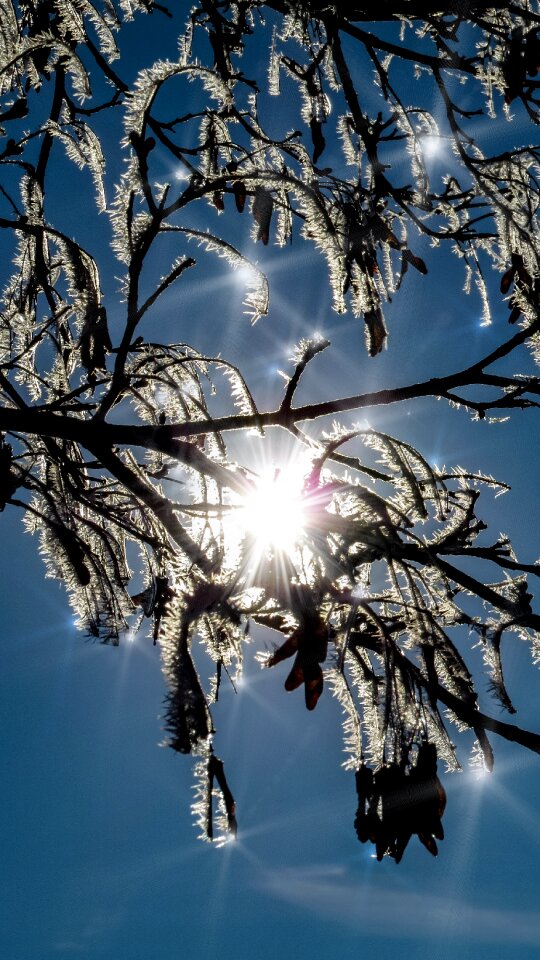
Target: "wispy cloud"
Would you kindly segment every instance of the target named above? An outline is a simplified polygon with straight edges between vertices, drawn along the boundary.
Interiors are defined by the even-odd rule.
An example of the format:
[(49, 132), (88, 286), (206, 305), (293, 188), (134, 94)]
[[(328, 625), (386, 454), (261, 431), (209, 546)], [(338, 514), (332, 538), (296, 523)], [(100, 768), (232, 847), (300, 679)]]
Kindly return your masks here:
[(87, 948), (80, 943), (74, 940), (62, 940), (55, 943), (53, 948), (56, 952), (68, 954), (84, 953), (87, 952)]
[(458, 899), (433, 895), (428, 892), (410, 892), (405, 889), (393, 890), (375, 883), (352, 882), (343, 875), (344, 871), (336, 867), (328, 870), (320, 869), (267, 871), (262, 878), (263, 887), (277, 897), (302, 907), (330, 920), (382, 936), (392, 938), (420, 938), (425, 940), (444, 934), (445, 938), (488, 943), (508, 943), (539, 946), (540, 942), (540, 911), (511, 910)]
[(116, 905), (110, 909), (91, 910), (88, 916), (73, 919), (70, 925), (56, 940), (52, 945), (52, 950), (60, 955), (67, 956), (94, 954), (96, 948), (107, 942), (113, 932), (125, 925), (126, 921), (126, 909)]

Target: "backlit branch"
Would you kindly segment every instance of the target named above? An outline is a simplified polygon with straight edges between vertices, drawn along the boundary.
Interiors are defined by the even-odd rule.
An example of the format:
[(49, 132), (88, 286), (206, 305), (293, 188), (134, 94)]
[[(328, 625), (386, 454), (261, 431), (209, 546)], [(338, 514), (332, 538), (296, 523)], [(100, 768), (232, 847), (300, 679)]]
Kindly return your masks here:
[[(539, 407), (540, 261), (540, 148), (513, 142), (496, 117), (539, 119), (540, 7), (538, 2), (433, 4), (419, 0), (356, 4), (310, 0), (203, 0), (166, 7), (141, 0), (120, 3), (14, 0), (0, 5), (0, 229), (4, 275), (0, 311), (0, 508), (22, 511), (27, 531), (36, 537), (50, 576), (63, 581), (80, 629), (102, 642), (117, 643), (143, 625), (160, 652), (167, 684), (165, 727), (172, 749), (199, 755), (198, 819), (208, 838), (236, 834), (236, 805), (215, 746), (211, 709), (224, 670), (235, 684), (250, 621), (274, 633), (275, 647), (263, 660), (277, 675), (286, 661), (285, 690), (301, 690), (309, 711), (330, 688), (344, 706), (346, 744), (358, 791), (357, 836), (398, 861), (415, 834), (432, 855), (443, 834), (444, 791), (437, 774), (437, 758), (458, 766), (455, 738), (443, 709), (476, 739), (475, 758), (491, 769), (490, 731), (540, 753), (540, 736), (504, 722), (479, 703), (478, 684), (468, 665), (471, 633), (480, 644), (490, 691), (501, 709), (516, 712), (503, 674), (506, 644), (524, 639), (539, 660), (540, 612), (533, 592), (540, 565), (516, 555), (507, 536), (486, 533), (479, 491), (508, 489), (473, 464), (439, 471), (409, 439), (351, 423), (343, 414), (442, 399), (479, 419)], [(414, 279), (437, 295), (441, 276), (432, 247), (455, 257), (486, 326), (506, 302), (512, 334), (502, 332), (489, 352), (460, 369), (442, 332), (443, 375), (412, 374), (405, 386), (378, 379), (378, 389), (349, 394), (331, 372), (331, 344), (308, 327), (308, 306), (294, 318), (302, 328), (289, 372), (268, 391), (259, 374), (268, 364), (248, 324), (235, 317), (234, 358), (207, 346), (234, 310), (222, 273), (243, 277), (247, 316), (273, 330), (273, 295), (292, 243), (298, 255), (295, 284), (312, 284), (321, 310), (351, 316), (347, 346), (369, 365), (393, 345), (393, 325)], [(159, 43), (146, 42), (145, 18), (153, 8), (166, 25)], [(200, 644), (217, 675), (212, 689), (198, 675)], [(144, 42), (130, 44), (132, 61), (123, 60), (125, 20)], [(293, 291), (283, 288), (278, 311), (293, 314)]]

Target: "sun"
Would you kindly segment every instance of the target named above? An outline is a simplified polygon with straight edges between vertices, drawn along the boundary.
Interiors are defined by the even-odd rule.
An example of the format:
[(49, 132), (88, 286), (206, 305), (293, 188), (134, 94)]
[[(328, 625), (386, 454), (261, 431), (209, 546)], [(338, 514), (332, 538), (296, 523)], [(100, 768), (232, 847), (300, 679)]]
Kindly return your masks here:
[(421, 137), (420, 141), (423, 155), (426, 159), (431, 160), (435, 158), (441, 154), (444, 148), (444, 139), (437, 135), (432, 134)]
[(292, 552), (302, 537), (305, 518), (303, 489), (305, 477), (302, 471), (291, 467), (281, 469), (277, 468), (257, 477), (251, 490), (243, 499), (236, 517), (237, 523), (255, 542), (259, 548), (271, 548), (288, 553)]

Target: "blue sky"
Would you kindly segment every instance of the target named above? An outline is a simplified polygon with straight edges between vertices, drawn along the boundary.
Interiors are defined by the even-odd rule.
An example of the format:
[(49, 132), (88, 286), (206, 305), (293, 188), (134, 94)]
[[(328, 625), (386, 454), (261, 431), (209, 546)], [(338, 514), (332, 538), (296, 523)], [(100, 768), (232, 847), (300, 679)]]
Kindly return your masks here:
[[(539, 764), (535, 755), (497, 743), (496, 772), (481, 779), (466, 772), (445, 777), (448, 807), (439, 859), (433, 860), (419, 844), (411, 844), (402, 863), (374, 861), (368, 848), (358, 845), (352, 829), (355, 801), (351, 776), (340, 769), (339, 707), (327, 696), (310, 716), (296, 697), (286, 697), (277, 678), (248, 664), (246, 680), (236, 697), (227, 689), (215, 716), (221, 730), (219, 741), (238, 804), (241, 831), (237, 843), (218, 849), (197, 841), (190, 817), (191, 762), (156, 746), (162, 735), (158, 712), (163, 690), (157, 658), (149, 640), (113, 649), (85, 642), (70, 629), (60, 589), (42, 585), (38, 561), (22, 551), (2, 558), (2, 578), (6, 595), (1, 707), (5, 786), (1, 796), (2, 849), (6, 883), (0, 905), (5, 953), (12, 960), (71, 957), (144, 959), (150, 956), (171, 960), (181, 953), (200, 958), (274, 958), (279, 950), (284, 956), (352, 959), (360, 955), (454, 958), (514, 958), (536, 954), (540, 931), (536, 876), (540, 845), (537, 811), (540, 798)], [(526, 661), (510, 670), (512, 692), (521, 688), (519, 722), (534, 724), (538, 714), (532, 699), (537, 680)], [(22, 581), (32, 583), (32, 590), (22, 595)]]
[[(8, 959), (172, 960), (182, 954), (202, 960), (275, 960), (276, 956), (301, 960), (355, 960), (363, 956), (475, 960), (511, 960), (540, 953), (540, 910), (538, 899), (540, 757), (493, 739), (496, 755), (495, 773), (481, 778), (466, 769), (472, 738), (460, 738), (464, 773), (444, 777), (449, 802), (438, 860), (412, 842), (400, 866), (387, 859), (379, 865), (354, 836), (355, 793), (352, 775), (342, 770), (340, 706), (325, 694), (313, 714), (306, 713), (301, 697), (283, 693), (281, 670), (261, 671), (253, 657), (267, 639), (256, 632), (246, 654), (246, 676), (236, 695), (226, 683), (213, 715), (219, 731), (216, 750), (225, 760), (241, 823), (238, 841), (219, 850), (197, 840), (191, 817), (192, 762), (158, 746), (163, 736), (160, 715), (164, 689), (157, 651), (144, 635), (115, 649), (85, 641), (75, 630), (62, 587), (46, 580), (33, 540), (21, 532), (19, 515), (8, 509), (0, 516), (3, 613), (0, 727), (5, 770), (0, 813), (4, 887), (0, 901), (2, 939)], [(268, 269), (272, 295), (271, 314), (252, 329), (242, 313), (242, 285), (214, 260), (187, 278), (182, 299), (165, 298), (157, 318), (162, 338), (183, 339), (237, 361), (248, 359), (250, 382), (261, 397), (277, 394), (277, 369), (285, 367), (294, 341), (317, 330), (333, 340), (298, 399), (400, 384), (458, 367), (487, 352), (506, 334), (506, 306), (500, 303), (491, 328), (480, 328), (479, 302), (456, 294), (463, 282), (457, 265), (439, 251), (432, 255), (427, 279), (409, 271), (400, 296), (389, 310), (389, 351), (372, 361), (365, 352), (361, 320), (333, 314), (320, 260), (299, 242), (284, 250), (249, 247), (249, 217), (229, 211), (238, 241)], [(433, 463), (480, 468), (512, 484), (512, 492), (498, 499), (485, 492), (480, 515), (511, 536), (522, 556), (530, 562), (537, 558), (540, 524), (533, 504), (540, 480), (537, 414), (530, 412), (498, 426), (476, 423), (432, 400), (365, 414), (371, 423), (416, 444)], [(527, 649), (513, 639), (503, 653), (518, 725), (540, 729), (539, 676)], [(504, 121), (495, 127), (496, 143), (528, 136), (519, 115), (512, 127)], [(451, 162), (444, 152), (432, 161), (443, 169)], [(430, 252), (419, 238), (413, 250), (423, 256)], [(77, 223), (77, 212), (66, 207), (62, 214)], [(105, 286), (112, 303), (114, 282), (110, 275)]]

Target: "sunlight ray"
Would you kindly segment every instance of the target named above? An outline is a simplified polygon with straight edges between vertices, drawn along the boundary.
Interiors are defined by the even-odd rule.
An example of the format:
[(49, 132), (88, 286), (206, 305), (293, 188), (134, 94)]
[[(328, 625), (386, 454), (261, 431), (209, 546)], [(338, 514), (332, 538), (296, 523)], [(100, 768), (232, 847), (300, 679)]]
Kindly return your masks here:
[(519, 825), (519, 830), (524, 830), (532, 841), (536, 844), (540, 845), (540, 831), (537, 810), (522, 800), (502, 782), (500, 778), (494, 778), (493, 782), (490, 786), (497, 798), (504, 802), (504, 808), (516, 821)]

